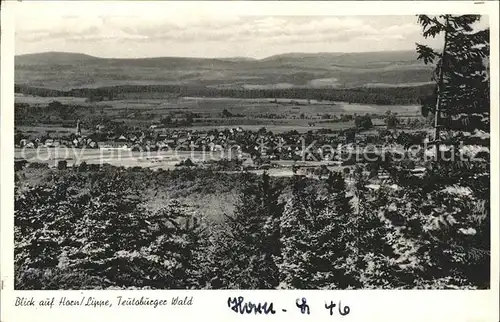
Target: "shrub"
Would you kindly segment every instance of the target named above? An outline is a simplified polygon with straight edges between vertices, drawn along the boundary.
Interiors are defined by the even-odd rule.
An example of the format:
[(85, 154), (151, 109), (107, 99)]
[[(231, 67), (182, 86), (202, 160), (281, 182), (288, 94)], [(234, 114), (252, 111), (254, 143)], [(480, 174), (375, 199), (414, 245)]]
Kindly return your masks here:
[(82, 162), (81, 162), (78, 168), (78, 171), (81, 172), (86, 172), (88, 170), (88, 166), (86, 162), (84, 161)]
[(58, 160), (57, 166), (58, 170), (63, 170), (67, 168), (67, 161), (65, 160), (60, 160), (59, 162)]

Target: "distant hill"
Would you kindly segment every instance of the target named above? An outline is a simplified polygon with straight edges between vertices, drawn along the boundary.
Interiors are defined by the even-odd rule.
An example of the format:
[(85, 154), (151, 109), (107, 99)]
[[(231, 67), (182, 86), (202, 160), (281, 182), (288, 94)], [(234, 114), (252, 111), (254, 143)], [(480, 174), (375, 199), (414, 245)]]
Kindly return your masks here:
[(302, 60), (309, 61), (326, 62), (329, 64), (335, 64), (344, 66), (359, 67), (363, 66), (387, 64), (402, 63), (410, 64), (421, 63), (417, 62), (417, 55), (415, 51), (387, 51), (383, 52), (370, 52), (348, 53), (316, 53), (312, 54), (308, 53), (288, 53), (269, 57), (262, 60), (269, 61), (295, 61)]
[(217, 58), (162, 57), (129, 59), (119, 58), (101, 58), (79, 53), (49, 52), (45, 53), (21, 55), (15, 57), (15, 84), (66, 90), (74, 88), (125, 85), (145, 85), (156, 84), (189, 85), (232, 88), (282, 88), (289, 87), (324, 88), (338, 88), (372, 86), (399, 86), (425, 83), (430, 81), (432, 67), (424, 65), (416, 59), (416, 53), (412, 51), (394, 51), (390, 52), (344, 53), (290, 53), (257, 59), (243, 57)]
[(226, 58), (222, 58), (222, 60), (226, 61), (239, 62), (251, 61), (255, 61), (257, 60), (256, 58), (246, 57), (230, 57)]

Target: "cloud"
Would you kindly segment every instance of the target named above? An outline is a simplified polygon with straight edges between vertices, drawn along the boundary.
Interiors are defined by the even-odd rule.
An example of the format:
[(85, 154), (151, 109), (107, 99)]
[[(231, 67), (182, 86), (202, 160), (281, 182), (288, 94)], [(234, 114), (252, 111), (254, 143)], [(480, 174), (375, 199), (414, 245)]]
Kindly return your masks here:
[(283, 44), (289, 42), (301, 42), (306, 43), (327, 41), (332, 42), (343, 42), (359, 39), (383, 41), (385, 39), (403, 39), (406, 35), (418, 33), (418, 25), (409, 23), (404, 25), (391, 25), (385, 28), (378, 28), (371, 25), (368, 19), (364, 19), (352, 17), (312, 17), (308, 19), (293, 17), (236, 17), (216, 18), (206, 17), (199, 19), (145, 19), (141, 17), (110, 17), (100, 18), (76, 17), (72, 16), (52, 22), (49, 26), (39, 29), (20, 29), (17, 34), (18, 40), (29, 41), (42, 41), (48, 39), (62, 39), (69, 42), (89, 41), (103, 41), (111, 39), (120, 39), (124, 41), (169, 41), (185, 43), (190, 42), (230, 42), (257, 41), (266, 43), (275, 42)]
[[(108, 54), (116, 51), (110, 56), (119, 57), (123, 53), (133, 55), (132, 50), (136, 50), (138, 55), (168, 55), (186, 50), (188, 57), (193, 50), (202, 53), (204, 48), (210, 48), (210, 53), (217, 56), (226, 54), (262, 56), (283, 52), (316, 50), (329, 51), (348, 51), (408, 49), (420, 38), (420, 29), (413, 16), (269, 16), (233, 15), (207, 10), (179, 13), (175, 10), (169, 11), (152, 10), (142, 11), (132, 3), (125, 6), (129, 9), (118, 7), (108, 7), (105, 3), (95, 12), (73, 10), (69, 11), (46, 10), (44, 14), (38, 14), (33, 10), (20, 14), (23, 19), (16, 19), (16, 49), (22, 53), (35, 50), (46, 51), (50, 42), (50, 50), (71, 51), (82, 51), (99, 56), (99, 52)], [(104, 48), (112, 45), (116, 48)], [(135, 14), (132, 8), (137, 8)]]

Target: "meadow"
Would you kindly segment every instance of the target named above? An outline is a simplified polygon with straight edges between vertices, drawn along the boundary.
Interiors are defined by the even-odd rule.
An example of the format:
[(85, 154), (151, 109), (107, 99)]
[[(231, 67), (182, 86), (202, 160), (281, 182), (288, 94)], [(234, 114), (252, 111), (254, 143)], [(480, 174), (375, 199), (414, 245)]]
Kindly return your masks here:
[(221, 113), (223, 109), (227, 109), (230, 113), (253, 116), (265, 113), (276, 114), (285, 114), (291, 116), (298, 116), (302, 113), (309, 116), (315, 116), (319, 113), (351, 114), (358, 113), (356, 114), (372, 113), (383, 114), (389, 111), (404, 115), (415, 115), (419, 113), (419, 105), (393, 105), (359, 104), (342, 102), (322, 101), (299, 99), (276, 99), (275, 103), (273, 98), (257, 99), (221, 98), (193, 97), (181, 97), (177, 99), (143, 99), (137, 100), (133, 99), (117, 100), (101, 102), (97, 103), (97, 106), (103, 106), (109, 109), (118, 110), (164, 110), (168, 111), (175, 110), (181, 110), (210, 115), (216, 115)]

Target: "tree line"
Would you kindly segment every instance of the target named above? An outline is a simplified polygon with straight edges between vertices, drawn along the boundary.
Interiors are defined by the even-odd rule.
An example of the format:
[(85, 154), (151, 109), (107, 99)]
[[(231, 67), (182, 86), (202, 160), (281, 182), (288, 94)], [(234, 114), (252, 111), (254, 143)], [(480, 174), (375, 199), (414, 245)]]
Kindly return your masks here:
[(399, 87), (373, 88), (369, 87), (363, 88), (348, 88), (344, 89), (318, 88), (261, 89), (226, 89), (202, 86), (166, 85), (129, 85), (95, 88), (80, 88), (67, 91), (33, 87), (24, 85), (15, 84), (15, 93), (19, 93), (47, 97), (86, 97), (92, 100), (107, 100), (120, 99), (121, 94), (134, 92), (169, 93), (179, 97), (193, 96), (202, 97), (226, 97), (247, 99), (258, 98), (276, 98), (315, 99), (329, 101), (340, 101), (352, 103), (388, 105), (398, 105), (419, 104), (422, 98), (426, 97), (432, 93), (434, 86), (430, 85)]

